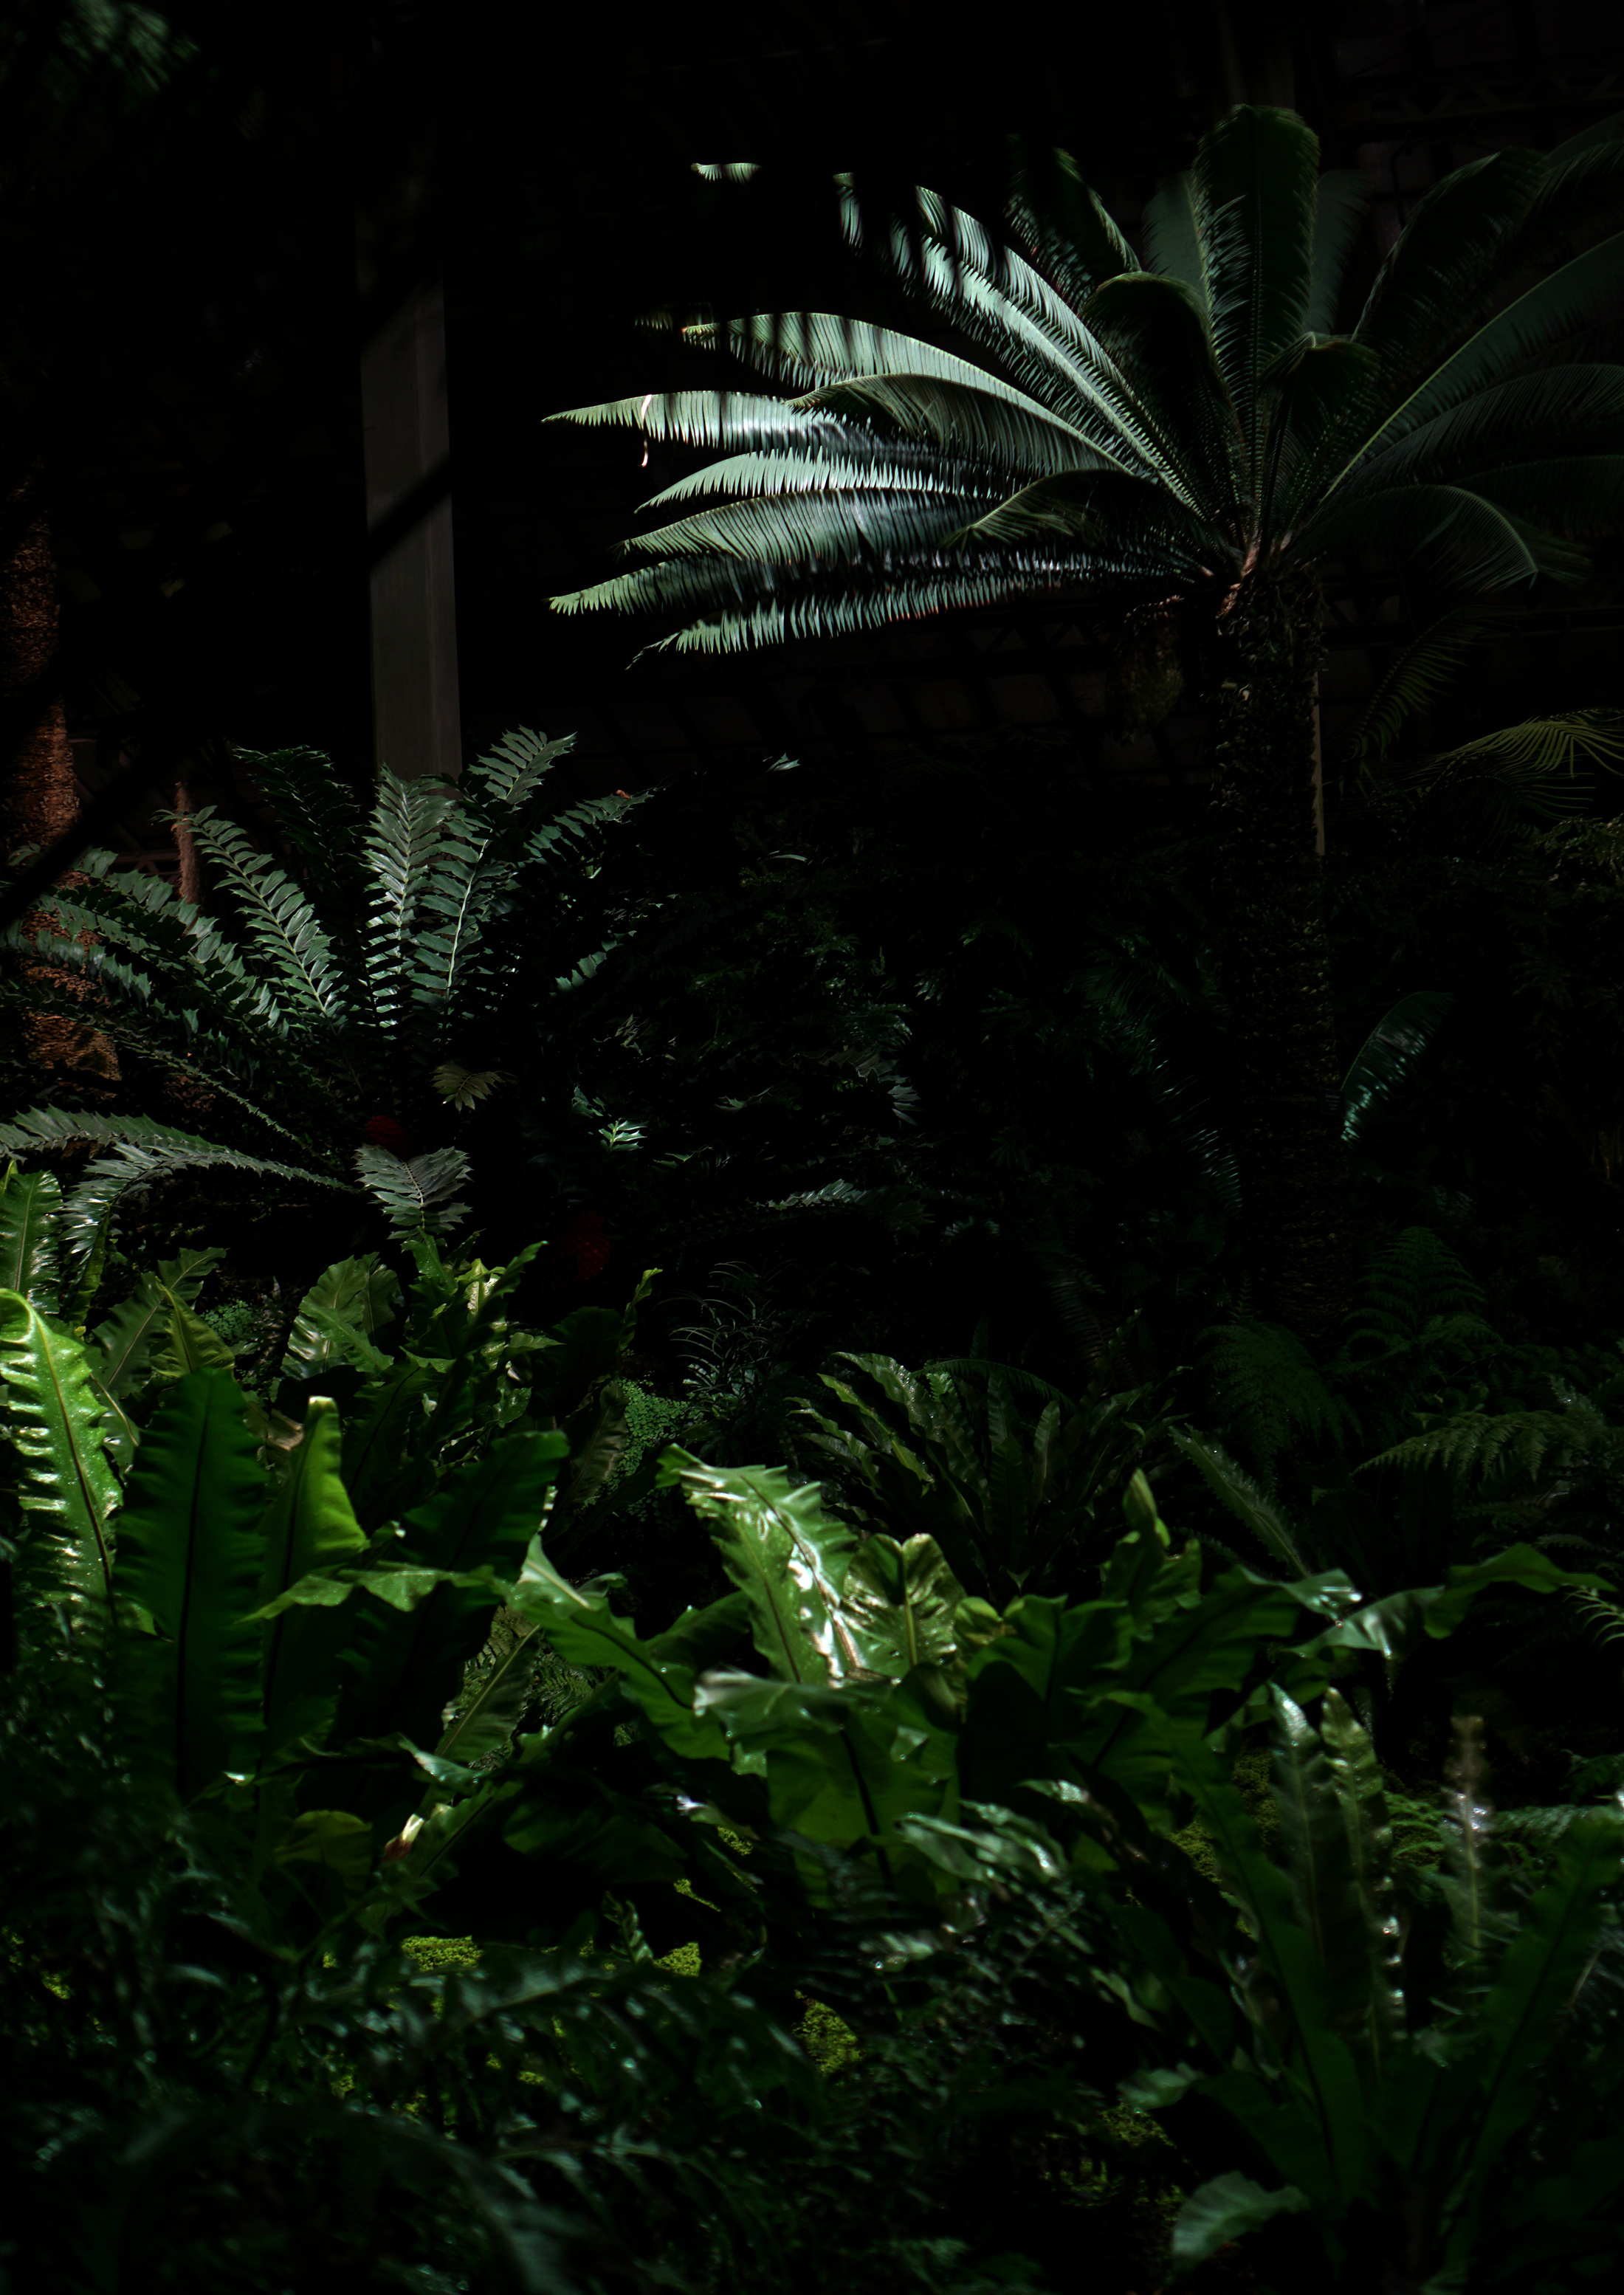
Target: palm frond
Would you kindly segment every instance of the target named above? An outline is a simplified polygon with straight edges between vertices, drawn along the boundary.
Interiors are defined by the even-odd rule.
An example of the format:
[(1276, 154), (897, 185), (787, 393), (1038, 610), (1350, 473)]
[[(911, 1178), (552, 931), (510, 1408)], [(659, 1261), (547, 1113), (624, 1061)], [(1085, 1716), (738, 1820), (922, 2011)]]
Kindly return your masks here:
[(1187, 170), (1162, 182), (1144, 207), (1145, 266), (1154, 273), (1181, 282), (1210, 320), (1212, 306), (1211, 285), (1199, 225), (1196, 189), (1192, 175)]
[(1599, 321), (1615, 315), (1624, 287), (1624, 233), (1590, 248), (1537, 282), (1455, 347), (1386, 418), (1365, 446), (1367, 453), (1396, 442), (1486, 388), (1506, 380), (1514, 369), (1536, 359), (1555, 343)]
[(1046, 181), (1040, 186), (1029, 164), (1018, 159), (1013, 173), (1013, 186), (1007, 209), (1008, 219), (1030, 252), (1079, 311), (1094, 289), (1109, 279), (1140, 268), (1137, 255), (1069, 153), (1055, 151)]
[(1149, 273), (1134, 273), (1105, 283), (1089, 301), (1087, 315), (1099, 342), (1133, 391), (1140, 445), (1153, 461), (1157, 481), (1190, 509), (1210, 519), (1222, 519), (1250, 490), (1241, 423), (1215, 356), (1207, 324), (1188, 290), (1178, 282)]
[(1505, 618), (1506, 609), (1469, 600), (1444, 613), (1400, 651), (1383, 674), (1356, 721), (1350, 737), (1350, 754), (1356, 759), (1385, 755), (1408, 716), (1431, 706), (1453, 682), (1473, 649)]
[(1293, 543), (1293, 554), (1301, 560), (1347, 556), (1367, 549), (1410, 562), (1413, 571), (1448, 588), (1486, 591), (1513, 590), (1545, 576), (1571, 580), (1583, 576), (1587, 562), (1580, 551), (1463, 483), (1396, 486), (1353, 500), (1336, 495)]
[(1440, 351), (1456, 339), (1474, 300), (1490, 290), (1507, 250), (1533, 204), (1544, 175), (1543, 159), (1531, 151), (1505, 150), (1458, 167), (1424, 193), (1378, 273), (1353, 332), (1380, 356), (1396, 398), (1436, 363)]
[(1367, 216), (1370, 194), (1368, 182), (1362, 173), (1353, 170), (1331, 170), (1320, 175), (1316, 190), (1310, 289), (1304, 322), (1305, 331), (1316, 335), (1329, 334), (1334, 330), (1347, 262)]
[(1202, 139), (1192, 172), (1197, 225), (1201, 239), (1212, 339), (1218, 368), (1236, 407), (1245, 454), (1256, 486), (1261, 487), (1266, 422), (1265, 380), (1306, 331), (1311, 281), (1318, 141), (1299, 114), (1270, 107), (1249, 106), (1236, 110)]

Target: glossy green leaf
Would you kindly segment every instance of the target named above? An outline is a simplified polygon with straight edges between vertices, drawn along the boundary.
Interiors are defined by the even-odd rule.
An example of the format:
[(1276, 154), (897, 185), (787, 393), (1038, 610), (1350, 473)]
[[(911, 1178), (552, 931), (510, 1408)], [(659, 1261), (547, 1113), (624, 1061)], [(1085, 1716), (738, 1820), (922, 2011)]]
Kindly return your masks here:
[(795, 1485), (781, 1468), (712, 1466), (674, 1446), (664, 1454), (658, 1480), (660, 1487), (681, 1486), (696, 1512), (713, 1525), (713, 1536), (728, 1577), (749, 1602), (752, 1629), (758, 1652), (779, 1678), (814, 1686), (841, 1681), (861, 1666), (853, 1636), (840, 1612), (841, 1594), (858, 1540), (849, 1526), (825, 1512), (818, 1485)]
[[(369, 1343), (361, 1367), (374, 1370), (383, 1367), (376, 1344), (377, 1335), (395, 1319), (400, 1298), (400, 1286), (392, 1270), (381, 1267), (377, 1254), (336, 1262), (310, 1286), (300, 1303), (281, 1368), (283, 1376), (303, 1383), (318, 1377), (331, 1363), (353, 1360), (343, 1348), (346, 1333)], [(317, 1320), (314, 1310), (332, 1320)]]
[(1182, 2202), (1172, 2226), (1172, 2258), (1176, 2272), (1190, 2271), (1221, 2249), (1283, 2213), (1302, 2212), (1310, 2204), (1306, 2195), (1293, 2185), (1268, 2192), (1240, 2171), (1232, 2171), (1203, 2184)]
[(246, 1768), (259, 1729), (261, 1637), (247, 1616), (263, 1565), (258, 1525), (265, 1507), (265, 1481), (245, 1417), (243, 1395), (229, 1374), (216, 1368), (185, 1375), (154, 1415), (143, 1441), (120, 1521), (119, 1591), (151, 1615), (160, 1638), (124, 1636), (124, 1654), (141, 1682), (149, 1746), (183, 1800), (191, 1800), (224, 1770)]
[(105, 1600), (112, 1589), (113, 1520), (120, 1493), (106, 1450), (106, 1421), (83, 1346), (65, 1328), (16, 1292), (0, 1293), (0, 1388), (4, 1393), (6, 1437), (22, 1462), (18, 1499), (28, 1533), (22, 1543), (20, 1567), (24, 1580), (41, 1599)]
[[(340, 1471), (341, 1428), (333, 1403), (318, 1397), (308, 1405), (302, 1440), (289, 1456), (287, 1468), (260, 1525), (264, 1560), (256, 1600), (259, 1613), (308, 1576), (346, 1564), (364, 1550), (367, 1540), (350, 1505)], [(347, 1621), (333, 1621), (307, 1608), (295, 1607), (269, 1621), (264, 1656), (264, 1703), (266, 1754), (314, 1727), (336, 1694), (335, 1656)]]
[(869, 1672), (900, 1678), (918, 1665), (939, 1663), (950, 1656), (956, 1646), (955, 1610), (965, 1595), (933, 1538), (915, 1535), (903, 1544), (878, 1533), (863, 1541), (849, 1564), (837, 1606), (860, 1666)]
[(57, 1228), (61, 1206), (61, 1188), (53, 1174), (44, 1172), (22, 1173), (12, 1162), (0, 1180), (0, 1290), (16, 1291), (46, 1313), (56, 1315), (60, 1306)]
[(132, 1295), (114, 1308), (89, 1335), (88, 1344), (97, 1376), (111, 1396), (121, 1399), (137, 1390), (146, 1375), (153, 1349), (162, 1338), (170, 1316), (172, 1299), (189, 1308), (193, 1305), (208, 1273), (226, 1256), (221, 1249), (185, 1247), (172, 1260), (141, 1276)]
[(549, 1640), (567, 1662), (586, 1669), (607, 1668), (619, 1676), (624, 1691), (677, 1753), (698, 1759), (725, 1755), (725, 1744), (716, 1724), (695, 1711), (693, 1670), (677, 1660), (657, 1658), (653, 1646), (641, 1642), (632, 1624), (615, 1616), (603, 1592), (574, 1587), (553, 1567), (538, 1539), (532, 1546), (512, 1594), (512, 1606), (544, 1630)]

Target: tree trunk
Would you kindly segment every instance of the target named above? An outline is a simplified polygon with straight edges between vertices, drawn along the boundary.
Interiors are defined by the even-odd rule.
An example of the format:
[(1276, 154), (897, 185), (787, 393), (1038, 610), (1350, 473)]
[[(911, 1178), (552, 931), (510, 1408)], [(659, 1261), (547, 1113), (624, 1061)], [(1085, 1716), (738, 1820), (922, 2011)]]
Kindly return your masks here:
[(1238, 586), (1218, 626), (1220, 667), (1214, 799), (1219, 843), (1219, 964), (1231, 1024), (1232, 1131), (1239, 1166), (1245, 1242), (1258, 1312), (1311, 1337), (1327, 1333), (1343, 1312), (1353, 1269), (1347, 1160), (1341, 1133), (1340, 1080), (1316, 843), (1314, 683), (1318, 661), (1318, 591), (1311, 577), (1294, 573), (1284, 578), (1250, 576)]
[[(36, 516), (0, 568), (0, 719), (5, 725), (8, 753), (0, 762), (0, 829), (6, 856), (29, 845), (48, 845), (72, 829), (78, 816), (78, 798), (58, 676), (59, 613), (53, 558), (45, 519)], [(32, 1059), (116, 1078), (118, 1061), (110, 1040), (88, 1023), (53, 1014), (29, 1013), (23, 1021), (24, 1042)], [(25, 959), (22, 977), (78, 998), (87, 993), (87, 984), (78, 974)], [(25, 927), (37, 945), (53, 935), (37, 911), (25, 919)], [(26, 499), (28, 481), (11, 498), (12, 506)]]

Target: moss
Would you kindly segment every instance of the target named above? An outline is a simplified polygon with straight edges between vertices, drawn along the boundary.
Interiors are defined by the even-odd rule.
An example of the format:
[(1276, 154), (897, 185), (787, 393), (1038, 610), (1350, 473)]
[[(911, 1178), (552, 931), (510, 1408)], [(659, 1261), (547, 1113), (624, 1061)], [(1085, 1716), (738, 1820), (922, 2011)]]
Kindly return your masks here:
[(422, 1936), (403, 1940), (402, 1948), (425, 1972), (477, 1965), (481, 1956), (480, 1948), (471, 1939)]
[(860, 2059), (861, 2051), (855, 2034), (831, 2008), (804, 1995), (796, 1995), (805, 2005), (805, 2013), (795, 2029), (795, 2036), (812, 2062), (826, 2078)]

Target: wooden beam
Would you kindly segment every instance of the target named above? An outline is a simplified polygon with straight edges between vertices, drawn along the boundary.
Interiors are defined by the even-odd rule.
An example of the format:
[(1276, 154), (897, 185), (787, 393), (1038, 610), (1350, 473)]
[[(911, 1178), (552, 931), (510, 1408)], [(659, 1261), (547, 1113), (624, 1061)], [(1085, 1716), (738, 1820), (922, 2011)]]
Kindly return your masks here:
[[(375, 761), (404, 778), (456, 778), (462, 764), (451, 499), (448, 490), (414, 521), (371, 568), (370, 597)], [(368, 527), (373, 533), (448, 461), (449, 423), (443, 292), (433, 283), (412, 294), (362, 353), (361, 374)]]

